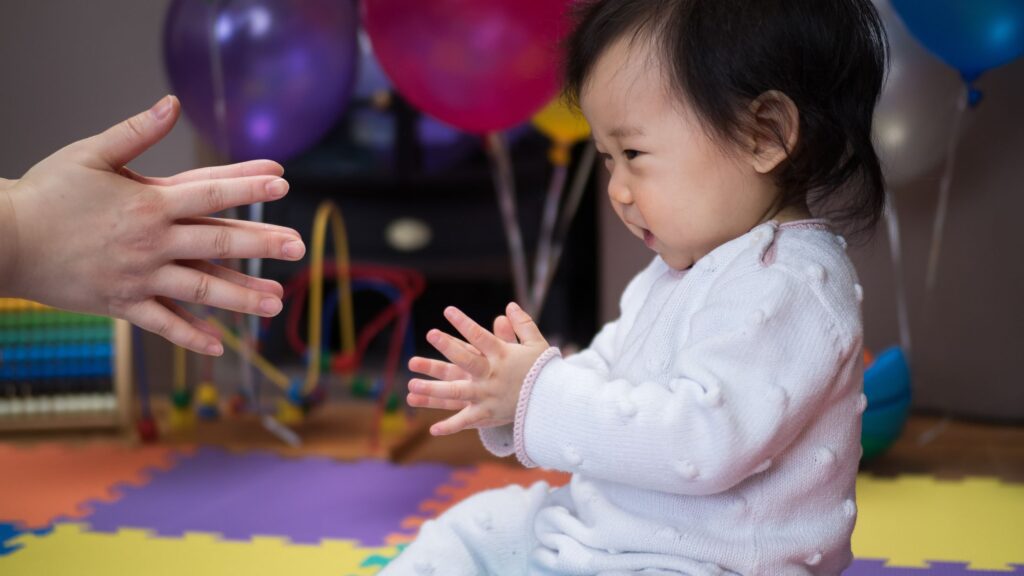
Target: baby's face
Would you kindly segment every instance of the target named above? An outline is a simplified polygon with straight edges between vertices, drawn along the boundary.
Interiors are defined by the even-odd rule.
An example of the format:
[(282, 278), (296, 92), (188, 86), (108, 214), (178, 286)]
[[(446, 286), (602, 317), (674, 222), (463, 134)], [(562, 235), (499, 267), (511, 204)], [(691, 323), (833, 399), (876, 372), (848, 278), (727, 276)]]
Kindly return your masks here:
[(608, 193), (614, 210), (629, 230), (675, 269), (684, 270), (719, 245), (743, 234), (767, 218), (777, 194), (769, 180), (755, 170), (751, 162), (752, 154), (712, 141), (687, 104), (673, 93), (658, 64), (642, 40), (630, 45), (628, 40), (620, 40), (608, 49), (595, 65), (581, 94), (581, 108), (592, 129), (596, 146), (610, 175)]

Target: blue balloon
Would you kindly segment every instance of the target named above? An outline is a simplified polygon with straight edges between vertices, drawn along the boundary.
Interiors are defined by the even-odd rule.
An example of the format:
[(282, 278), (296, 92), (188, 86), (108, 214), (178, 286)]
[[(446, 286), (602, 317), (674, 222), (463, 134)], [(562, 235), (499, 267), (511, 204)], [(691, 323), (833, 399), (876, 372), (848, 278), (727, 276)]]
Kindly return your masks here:
[(1002, 65), (1024, 55), (1024, 0), (892, 0), (892, 4), (910, 31), (924, 46), (945, 62), (959, 71), (966, 82), (970, 85), (984, 72)]

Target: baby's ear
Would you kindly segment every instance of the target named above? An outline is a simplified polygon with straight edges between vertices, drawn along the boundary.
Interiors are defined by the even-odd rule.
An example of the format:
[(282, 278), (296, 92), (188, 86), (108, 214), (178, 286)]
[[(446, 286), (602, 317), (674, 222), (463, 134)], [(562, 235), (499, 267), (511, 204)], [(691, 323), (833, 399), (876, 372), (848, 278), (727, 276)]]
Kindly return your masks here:
[(799, 111), (794, 102), (784, 93), (774, 90), (763, 92), (749, 105), (748, 116), (750, 132), (749, 143), (750, 160), (755, 170), (763, 175), (772, 171), (785, 159), (794, 148), (799, 137)]

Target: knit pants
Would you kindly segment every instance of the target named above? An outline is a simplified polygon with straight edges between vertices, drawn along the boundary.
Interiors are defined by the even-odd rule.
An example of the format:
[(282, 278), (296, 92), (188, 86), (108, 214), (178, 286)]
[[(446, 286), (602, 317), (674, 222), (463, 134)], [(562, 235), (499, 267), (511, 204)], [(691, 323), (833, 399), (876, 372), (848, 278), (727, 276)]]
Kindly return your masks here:
[(517, 485), (479, 493), (454, 506), (436, 519), (423, 524), (415, 541), (408, 546), (399, 557), (382, 570), (378, 576), (422, 575), (427, 576), (457, 576), (546, 574), (537, 568), (530, 568), (530, 553), (538, 543), (533, 528), (533, 519), (547, 500), (550, 491), (546, 482), (538, 482), (525, 489)]
[[(653, 558), (643, 554), (630, 563), (628, 567), (607, 554), (592, 555), (590, 549), (550, 530), (542, 516), (567, 513), (573, 506), (568, 486), (553, 490), (543, 481), (526, 488), (515, 485), (479, 493), (454, 506), (435, 520), (424, 523), (416, 539), (393, 561), (380, 572), (378, 576), (552, 576), (556, 575), (643, 576), (725, 576), (733, 574), (712, 565), (676, 558), (665, 563), (665, 556)], [(538, 534), (546, 535), (547, 546), (540, 542)], [(561, 566), (557, 570), (546, 566)]]

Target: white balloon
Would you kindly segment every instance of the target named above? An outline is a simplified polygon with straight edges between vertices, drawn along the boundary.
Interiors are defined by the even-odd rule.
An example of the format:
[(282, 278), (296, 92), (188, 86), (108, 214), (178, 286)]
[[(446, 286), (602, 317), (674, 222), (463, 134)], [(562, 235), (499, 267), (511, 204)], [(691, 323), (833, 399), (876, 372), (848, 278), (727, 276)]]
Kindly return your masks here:
[(911, 35), (890, 4), (889, 0), (874, 0), (887, 31), (890, 45), (890, 69), (874, 116), (873, 129), (874, 143), (882, 161), (884, 173), (890, 185), (901, 186), (937, 167), (944, 158), (960, 96), (964, 89), (958, 74), (926, 51)]

